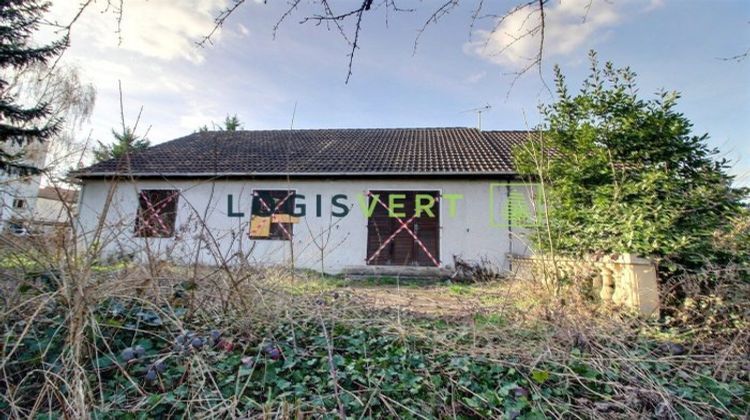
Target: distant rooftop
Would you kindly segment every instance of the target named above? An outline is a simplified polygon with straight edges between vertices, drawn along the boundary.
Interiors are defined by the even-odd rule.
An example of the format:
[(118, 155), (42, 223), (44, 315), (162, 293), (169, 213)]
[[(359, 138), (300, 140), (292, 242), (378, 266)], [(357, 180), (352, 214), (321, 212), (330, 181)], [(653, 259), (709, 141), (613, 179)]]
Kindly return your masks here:
[(38, 197), (58, 201), (63, 201), (74, 204), (77, 202), (78, 194), (77, 190), (58, 188), (47, 186), (39, 189), (38, 193)]
[(473, 128), (382, 128), (378, 129), (327, 129), (199, 132), (154, 146), (130, 156), (129, 171), (122, 161), (108, 160), (77, 171), (71, 175), (81, 178), (115, 175), (191, 177), (228, 176), (371, 176), (394, 175), (413, 176), (514, 175), (511, 155), (513, 147), (524, 142), (529, 134), (525, 131), (483, 131)]

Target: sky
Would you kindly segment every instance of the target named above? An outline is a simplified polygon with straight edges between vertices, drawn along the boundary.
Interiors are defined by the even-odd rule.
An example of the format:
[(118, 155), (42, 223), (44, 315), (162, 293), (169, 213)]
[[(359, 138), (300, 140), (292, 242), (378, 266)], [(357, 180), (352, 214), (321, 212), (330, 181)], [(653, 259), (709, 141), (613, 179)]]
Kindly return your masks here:
[[(552, 65), (559, 64), (572, 92), (578, 90), (589, 69), (588, 50), (596, 50), (600, 60), (632, 68), (638, 75), (637, 83), (643, 98), (653, 98), (660, 89), (682, 92), (677, 109), (694, 123), (695, 134), (709, 133), (709, 142), (735, 163), (732, 171), (740, 185), (750, 185), (750, 58), (738, 61), (722, 59), (744, 53), (750, 48), (750, 1), (740, 0), (551, 0), (546, 7), (545, 50), (541, 71), (532, 70), (516, 80), (514, 73), (525, 67), (538, 49), (539, 37), (527, 37), (512, 43), (519, 32), (536, 24), (524, 9), (499, 22), (492, 14), (501, 14), (522, 1), (484, 2), (484, 17), (471, 24), (477, 0), (464, 0), (446, 16), (426, 28), (414, 49), (420, 27), (444, 0), (396, 1), (403, 13), (377, 6), (364, 14), (350, 80), (346, 84), (349, 44), (335, 27), (299, 22), (321, 10), (313, 0), (304, 1), (274, 32), (274, 27), (288, 7), (287, 1), (244, 1), (214, 36), (210, 45), (199, 47), (195, 43), (212, 31), (216, 14), (233, 4), (235, 0), (125, 0), (118, 33), (118, 14), (103, 0), (93, 2), (75, 22), (63, 64), (78, 67), (82, 77), (97, 88), (97, 103), (90, 122), (80, 129), (79, 135), (106, 143), (112, 141), (111, 129), (121, 126), (118, 81), (122, 83), (126, 124), (133, 125), (142, 106), (138, 130), (156, 144), (189, 134), (203, 126), (221, 122), (227, 114), (237, 114), (246, 129), (409, 127), (478, 126), (476, 108), (491, 106), (482, 115), (482, 129), (525, 129), (541, 122), (537, 106), (555, 100), (545, 86), (552, 83)], [(54, 0), (50, 20), (68, 23), (79, 10), (81, 0)], [(336, 12), (357, 6), (354, 0), (329, 1)], [(354, 20), (343, 26), (351, 40)]]

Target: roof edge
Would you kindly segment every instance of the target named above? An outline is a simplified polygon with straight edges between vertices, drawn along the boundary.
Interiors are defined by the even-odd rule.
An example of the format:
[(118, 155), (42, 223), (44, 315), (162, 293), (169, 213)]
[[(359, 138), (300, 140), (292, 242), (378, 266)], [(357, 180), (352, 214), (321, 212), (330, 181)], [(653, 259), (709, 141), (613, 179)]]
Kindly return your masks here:
[(388, 172), (380, 171), (378, 172), (293, 172), (288, 173), (278, 172), (222, 172), (212, 173), (202, 172), (190, 173), (180, 172), (174, 173), (142, 172), (138, 173), (106, 172), (70, 173), (71, 177), (83, 180), (95, 178), (125, 178), (129, 177), (138, 178), (252, 178), (348, 178), (406, 177), (418, 177), (422, 178), (429, 177), (437, 178), (484, 177), (501, 176), (506, 177), (519, 175), (514, 171), (493, 171), (489, 172), (481, 171), (445, 172)]

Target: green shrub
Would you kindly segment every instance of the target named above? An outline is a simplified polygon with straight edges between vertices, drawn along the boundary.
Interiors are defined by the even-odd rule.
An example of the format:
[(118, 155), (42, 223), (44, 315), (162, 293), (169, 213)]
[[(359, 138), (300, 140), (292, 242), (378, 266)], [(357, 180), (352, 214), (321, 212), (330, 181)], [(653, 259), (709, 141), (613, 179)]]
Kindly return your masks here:
[(749, 261), (748, 248), (731, 250), (716, 244), (716, 233), (731, 232), (734, 218), (746, 211), (741, 201), (747, 198), (747, 189), (733, 188), (727, 160), (718, 158), (719, 151), (706, 146), (707, 135), (693, 135), (691, 122), (676, 109), (679, 93), (662, 91), (655, 99), (641, 99), (635, 83), (635, 73), (628, 68), (616, 69), (608, 62), (601, 69), (593, 52), (591, 56), (591, 72), (578, 95), (571, 95), (559, 68), (555, 68), (557, 101), (542, 108), (544, 122), (533, 140), (514, 151), (518, 169), (527, 177), (543, 184), (549, 226), (543, 224), (535, 238), (537, 247), (567, 254), (606, 253), (634, 253), (656, 260), (663, 278), (668, 279), (677, 273), (702, 269), (707, 264), (722, 265), (734, 261)]

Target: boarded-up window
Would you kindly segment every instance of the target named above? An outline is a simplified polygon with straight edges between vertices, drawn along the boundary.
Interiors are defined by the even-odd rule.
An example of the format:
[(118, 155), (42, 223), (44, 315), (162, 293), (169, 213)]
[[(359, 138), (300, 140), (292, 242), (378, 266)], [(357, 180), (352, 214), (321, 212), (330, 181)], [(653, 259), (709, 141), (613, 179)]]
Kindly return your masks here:
[[(439, 193), (435, 191), (371, 191), (369, 200), (374, 209), (372, 216), (368, 220), (367, 255), (367, 265), (402, 265), (435, 266), (440, 265), (439, 244)], [(392, 194), (399, 198), (394, 201), (401, 205), (394, 213), (404, 213), (404, 217), (392, 217), (389, 213), (387, 208)], [(430, 208), (432, 215), (423, 210), (418, 216), (416, 211), (418, 197), (422, 197), (420, 203), (424, 205), (428, 196), (433, 200), (433, 204)]]
[(139, 194), (139, 207), (136, 220), (135, 231), (136, 236), (141, 237), (170, 237), (174, 236), (177, 207), (179, 192), (175, 190), (141, 190)]
[(250, 239), (257, 239), (282, 240), (291, 240), (293, 235), (293, 224), (294, 218), (292, 215), (294, 207), (295, 192), (286, 190), (255, 190), (253, 194), (252, 213), (250, 231)]

